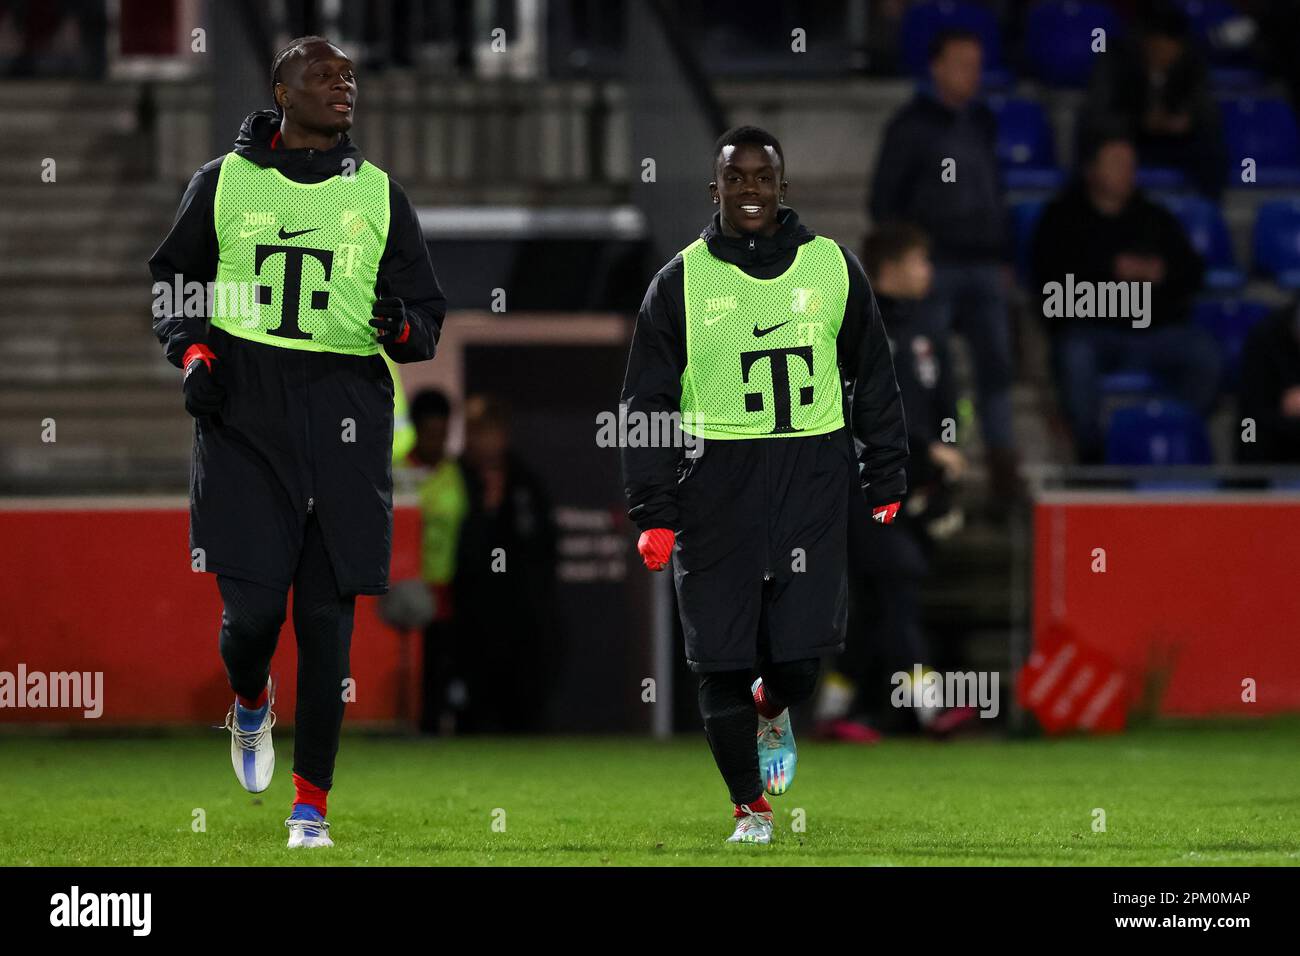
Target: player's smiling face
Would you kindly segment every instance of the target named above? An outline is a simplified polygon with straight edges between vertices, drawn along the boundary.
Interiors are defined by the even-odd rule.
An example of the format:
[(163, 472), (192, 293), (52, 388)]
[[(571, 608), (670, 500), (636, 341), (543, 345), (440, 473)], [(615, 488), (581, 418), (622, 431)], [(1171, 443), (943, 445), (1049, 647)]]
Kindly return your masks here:
[(289, 119), (303, 129), (326, 134), (339, 134), (351, 130), (357, 94), (357, 83), (352, 61), (336, 47), (326, 43), (313, 43), (306, 47), (302, 56), (290, 59), (281, 72), (280, 88), (284, 89), (279, 101)]
[(787, 183), (781, 178), (784, 172), (781, 159), (772, 147), (749, 143), (724, 146), (716, 160), (717, 178), (710, 186), (711, 195), (720, 206), (724, 232), (736, 234), (753, 233), (771, 237), (778, 229), (777, 214)]

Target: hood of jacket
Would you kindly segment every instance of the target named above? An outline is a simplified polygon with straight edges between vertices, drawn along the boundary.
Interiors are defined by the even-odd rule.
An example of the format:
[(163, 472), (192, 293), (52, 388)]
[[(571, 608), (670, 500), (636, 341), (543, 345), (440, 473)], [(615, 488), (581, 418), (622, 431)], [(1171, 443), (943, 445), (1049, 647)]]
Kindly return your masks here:
[(724, 235), (721, 229), (720, 212), (716, 212), (700, 234), (712, 256), (745, 269), (788, 266), (799, 246), (815, 238), (815, 234), (801, 223), (796, 212), (788, 207), (782, 207), (777, 213), (778, 231), (768, 238), (754, 233), (733, 237)]
[(289, 179), (304, 183), (318, 183), (342, 173), (345, 160), (352, 160), (351, 170), (359, 170), (364, 159), (359, 149), (345, 132), (339, 142), (329, 150), (307, 149), (287, 149), (278, 141), (272, 146), (280, 127), (280, 116), (275, 110), (267, 109), (251, 113), (244, 119), (235, 142), (234, 153), (262, 167), (275, 168)]

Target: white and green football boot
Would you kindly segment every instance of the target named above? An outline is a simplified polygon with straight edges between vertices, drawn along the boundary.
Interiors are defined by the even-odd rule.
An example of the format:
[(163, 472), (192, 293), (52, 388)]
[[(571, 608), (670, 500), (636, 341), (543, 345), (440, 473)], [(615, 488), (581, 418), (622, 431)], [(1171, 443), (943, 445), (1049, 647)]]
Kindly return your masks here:
[(272, 708), (274, 702), (274, 687), (268, 680), (268, 699), (262, 707), (254, 710), (243, 707), (237, 700), (231, 705), (223, 727), (231, 732), (231, 761), (237, 778), (244, 789), (252, 793), (261, 793), (269, 787), (274, 770), (275, 756), (271, 731), (277, 718)]
[[(767, 793), (771, 795), (779, 795), (785, 793), (793, 781), (796, 769), (797, 753), (790, 720), (789, 709), (785, 708), (776, 718), (770, 719), (758, 714), (757, 747), (758, 751), (760, 775)], [(758, 697), (762, 683), (761, 676), (751, 687), (752, 694)]]
[(770, 844), (773, 830), (771, 811), (763, 812), (752, 810), (749, 805), (743, 804), (736, 808), (736, 825), (733, 833), (726, 842), (737, 843)]

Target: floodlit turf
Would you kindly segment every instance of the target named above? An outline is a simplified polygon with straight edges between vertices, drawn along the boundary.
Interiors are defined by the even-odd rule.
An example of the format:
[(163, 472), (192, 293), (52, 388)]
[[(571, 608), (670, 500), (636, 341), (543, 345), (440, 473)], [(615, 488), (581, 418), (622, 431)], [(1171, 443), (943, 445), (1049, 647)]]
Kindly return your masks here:
[[(280, 761), (273, 786), (260, 800), (240, 790), (229, 765), (227, 735), (156, 739), (59, 739), (0, 736), (0, 864), (135, 865), (211, 864), (698, 865), (761, 863), (832, 865), (1081, 864), (1085, 865), (1300, 864), (1300, 722), (1290, 719), (1227, 725), (1150, 728), (1107, 739), (932, 742), (894, 739), (874, 747), (803, 743), (797, 782), (786, 796), (774, 799), (778, 832), (771, 847), (723, 845), (730, 830), (730, 809), (702, 737), (662, 743), (626, 738), (416, 740), (349, 735), (344, 739), (330, 811), (336, 848), (288, 852), (283, 825), (291, 795), (289, 735), (276, 737)], [(1094, 807), (1105, 810), (1106, 832), (1093, 832)], [(206, 833), (191, 828), (196, 808), (205, 813)], [(794, 832), (795, 810), (803, 810), (806, 832)], [(492, 826), (503, 810), (504, 832)]]

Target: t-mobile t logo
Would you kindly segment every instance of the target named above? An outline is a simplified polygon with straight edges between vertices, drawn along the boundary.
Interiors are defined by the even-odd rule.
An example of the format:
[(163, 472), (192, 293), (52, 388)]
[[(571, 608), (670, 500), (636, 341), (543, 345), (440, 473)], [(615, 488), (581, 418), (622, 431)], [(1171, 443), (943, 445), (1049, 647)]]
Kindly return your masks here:
[[(281, 308), (281, 321), (279, 326), (267, 330), (267, 334), (288, 338), (304, 340), (313, 338), (310, 334), (298, 326), (304, 259), (309, 256), (321, 263), (325, 282), (330, 281), (334, 254), (329, 250), (288, 246), (259, 244), (255, 248), (255, 274), (260, 275), (263, 263), (273, 255), (281, 254), (285, 255), (284, 280)], [(329, 291), (312, 289), (310, 308), (322, 312), (328, 308)], [(270, 286), (261, 285), (257, 287), (257, 301), (263, 305), (271, 305), (273, 292)]]
[[(751, 351), (741, 353), (742, 382), (749, 385), (751, 370), (759, 360), (765, 358), (770, 360), (771, 377), (773, 393), (775, 426), (772, 435), (797, 431), (792, 424), (791, 411), (790, 378), (788, 364), (792, 356), (802, 359), (806, 365), (809, 376), (813, 375), (813, 348), (809, 345), (784, 348)], [(749, 412), (759, 412), (764, 410), (764, 394), (756, 391), (744, 393), (745, 408)], [(813, 404), (813, 385), (799, 387), (799, 404), (806, 407)]]

